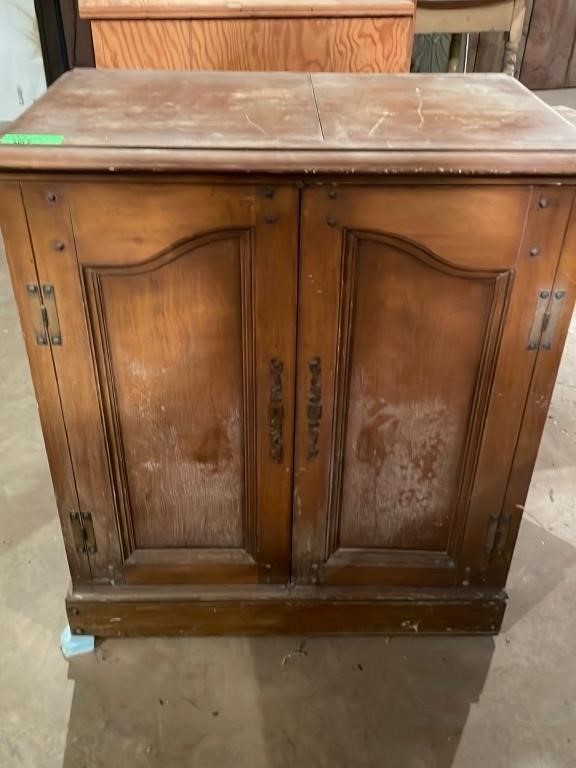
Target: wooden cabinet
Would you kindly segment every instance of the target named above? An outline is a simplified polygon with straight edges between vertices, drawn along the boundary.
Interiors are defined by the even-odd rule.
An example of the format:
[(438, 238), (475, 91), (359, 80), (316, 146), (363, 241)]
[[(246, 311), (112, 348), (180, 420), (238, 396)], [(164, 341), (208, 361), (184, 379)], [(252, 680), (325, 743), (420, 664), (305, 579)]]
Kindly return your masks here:
[(96, 63), (99, 68), (284, 71), (401, 72), (409, 72), (413, 38), (414, 0), (376, 0), (369, 2), (330, 0), (284, 2), (280, 0), (255, 0), (232, 4), (216, 0), (193, 2), (182, 0), (165, 0), (151, 3), (147, 0), (79, 0), (80, 14), (91, 21)]
[[(497, 632), (503, 615), (505, 581), (576, 291), (573, 218), (576, 130), (506, 77), (365, 78), (321, 76), (302, 75), (154, 74), (77, 72), (62, 80), (16, 124), (0, 146), (2, 227), (39, 403), (73, 583), (67, 603), (72, 630), (102, 635), (163, 633), (407, 631)], [(41, 131), (61, 125), (61, 143), (37, 146)], [(482, 124), (462, 104), (463, 94), (482, 100)], [(180, 103), (168, 136), (163, 127), (164, 108)]]

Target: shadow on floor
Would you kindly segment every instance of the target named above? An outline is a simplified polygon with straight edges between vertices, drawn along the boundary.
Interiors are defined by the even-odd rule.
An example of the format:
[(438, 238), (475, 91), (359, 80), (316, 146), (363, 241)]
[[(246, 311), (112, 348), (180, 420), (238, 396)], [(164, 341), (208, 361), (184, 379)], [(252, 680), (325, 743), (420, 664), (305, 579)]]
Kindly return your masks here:
[(493, 639), (444, 637), (398, 638), (314, 638), (303, 643), (297, 638), (193, 638), (105, 641), (93, 656), (76, 659), (70, 665), (70, 675), (75, 682), (63, 768), (193, 766), (205, 768), (249, 765), (253, 768), (359, 767), (413, 768), (424, 766), (451, 767), (472, 704), (480, 698), (494, 649)]
[[(275, 768), (377, 768), (451, 768), (472, 705), (480, 699), (495, 647), (492, 637), (365, 637), (333, 638), (159, 638), (103, 641), (94, 654), (71, 661), (68, 674), (75, 682), (63, 768), (161, 768), (176, 766)], [(576, 562), (576, 549), (536, 524), (525, 519), (520, 542), (521, 563), (516, 563), (510, 585), (511, 598), (504, 625), (507, 630), (534, 608), (564, 580), (566, 570)]]
[(510, 578), (506, 588), (509, 599), (501, 631), (506, 632), (535, 607), (565, 579), (566, 573), (576, 562), (576, 547), (548, 531), (545, 527), (531, 520), (527, 514), (524, 517), (521, 527), (517, 550)]

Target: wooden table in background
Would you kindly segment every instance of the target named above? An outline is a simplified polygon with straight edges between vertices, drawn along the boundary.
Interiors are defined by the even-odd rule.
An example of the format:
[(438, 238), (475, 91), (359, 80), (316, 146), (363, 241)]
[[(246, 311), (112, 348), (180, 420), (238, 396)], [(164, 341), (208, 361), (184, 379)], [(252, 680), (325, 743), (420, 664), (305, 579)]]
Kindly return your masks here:
[(182, 0), (164, 0), (158, 3), (147, 0), (80, 0), (79, 7), (82, 16), (91, 20), (96, 64), (100, 68), (133, 68), (289, 71), (409, 72), (413, 38), (414, 0), (316, 0), (312, 3), (301, 0), (250, 0), (244, 3), (227, 3), (222, 0), (203, 0), (193, 3)]

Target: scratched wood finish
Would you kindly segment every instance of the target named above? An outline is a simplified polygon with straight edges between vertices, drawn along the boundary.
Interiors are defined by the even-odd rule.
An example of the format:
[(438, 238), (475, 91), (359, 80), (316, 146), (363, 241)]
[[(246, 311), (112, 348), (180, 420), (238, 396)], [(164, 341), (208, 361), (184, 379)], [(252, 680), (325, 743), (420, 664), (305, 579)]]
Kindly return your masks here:
[(92, 21), (92, 32), (96, 67), (102, 68), (186, 70), (190, 68), (190, 30), (188, 22), (173, 20), (152, 21), (136, 20), (103, 21)]
[[(563, 147), (574, 138), (574, 131), (560, 121), (552, 109), (538, 100), (511, 77), (501, 74), (471, 75), (460, 74), (444, 75), (339, 75), (315, 73), (311, 76), (327, 145), (350, 148), (356, 146), (388, 149), (422, 147), (425, 140), (427, 150), (452, 148), (473, 152), (495, 149), (503, 141), (508, 150), (538, 148), (538, 144)], [(474, 110), (469, 109), (472, 103), (478, 107)]]
[[(115, 71), (88, 69), (66, 73), (43, 100), (37, 101), (38, 113), (36, 118), (32, 111), (10, 128), (21, 133), (56, 133), (64, 136), (64, 145), (79, 143), (87, 151), (90, 146), (137, 146), (141, 148), (164, 147), (236, 147), (243, 152), (249, 147), (321, 146), (322, 137), (309, 76), (301, 73), (255, 73), (248, 78), (244, 73), (220, 72)], [(3, 156), (8, 147), (1, 146)], [(99, 120), (93, 120), (97, 111)]]
[(408, 72), (411, 52), (412, 22), (410, 18), (343, 18), (317, 18), (319, 19), (197, 20), (191, 22), (191, 69), (274, 71), (392, 72)]
[(500, 591), (480, 592), (472, 589), (415, 591), (401, 590), (366, 590), (362, 593), (300, 588), (290, 589), (290, 599), (286, 599), (286, 590), (260, 587), (251, 590), (216, 592), (208, 586), (204, 592), (162, 591), (163, 587), (141, 590), (135, 595), (131, 587), (118, 599), (118, 590), (95, 589), (68, 596), (67, 607), (70, 626), (74, 633), (90, 632), (103, 637), (142, 636), (157, 635), (160, 627), (164, 635), (198, 635), (349, 634), (353, 633), (384, 634), (445, 633), (496, 634), (500, 628), (506, 602), (505, 594)]
[[(60, 147), (27, 146), (24, 165), (39, 170), (145, 170), (151, 166), (164, 171), (235, 172), (251, 171), (304, 174), (350, 172), (394, 176), (404, 173), (456, 177), (471, 175), (497, 176), (507, 174), (572, 176), (576, 170), (576, 130), (512, 78), (502, 75), (349, 75), (287, 73), (193, 72), (78, 70), (65, 75), (10, 128), (17, 133), (54, 133), (64, 136)], [(1, 145), (0, 168), (22, 169), (22, 147)], [(469, 110), (470, 99), (477, 109)]]

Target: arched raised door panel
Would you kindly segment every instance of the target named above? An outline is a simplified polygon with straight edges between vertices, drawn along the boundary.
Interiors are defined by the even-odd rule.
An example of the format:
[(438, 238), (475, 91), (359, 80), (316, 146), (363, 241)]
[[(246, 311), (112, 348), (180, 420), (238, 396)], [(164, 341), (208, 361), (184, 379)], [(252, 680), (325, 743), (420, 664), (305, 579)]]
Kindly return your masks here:
[(247, 229), (215, 231), (174, 245), (140, 263), (129, 266), (83, 267), (88, 322), (93, 342), (111, 474), (115, 493), (117, 521), (128, 579), (142, 570), (139, 566), (160, 565), (167, 560), (186, 566), (227, 562), (245, 575), (256, 570), (255, 444), (254, 383), (255, 376), (252, 232)]
[(512, 270), (474, 270), (459, 268), (415, 243), (390, 234), (346, 231), (343, 236), (341, 290), (338, 314), (338, 348), (330, 483), (326, 537), (326, 579), (333, 568), (336, 580), (343, 577), (342, 571), (365, 565), (373, 569), (414, 567), (451, 572), (457, 567), (489, 397), (513, 276)]

